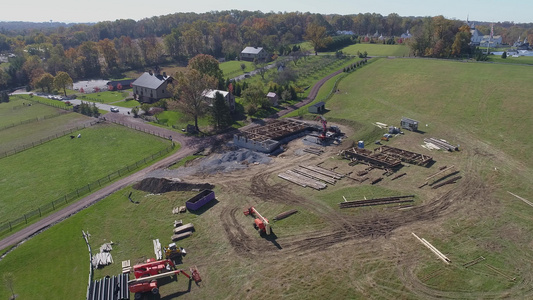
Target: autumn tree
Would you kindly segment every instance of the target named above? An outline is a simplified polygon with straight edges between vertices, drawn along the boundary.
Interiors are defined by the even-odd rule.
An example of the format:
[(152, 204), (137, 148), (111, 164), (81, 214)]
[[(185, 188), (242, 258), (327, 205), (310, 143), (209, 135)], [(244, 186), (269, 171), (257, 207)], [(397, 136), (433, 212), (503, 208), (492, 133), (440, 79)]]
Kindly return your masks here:
[(186, 72), (177, 72), (175, 76), (175, 83), (170, 85), (169, 88), (173, 96), (173, 100), (177, 101), (177, 106), (179, 110), (195, 121), (194, 122), (195, 128), (199, 133), (198, 118), (205, 116), (208, 109), (208, 102), (204, 94), (207, 89), (214, 89), (217, 85), (217, 80), (213, 77), (206, 74), (202, 73), (197, 70), (189, 67)]
[(81, 62), (83, 73), (83, 77), (95, 77), (101, 75), (101, 68), (99, 59), (99, 55), (98, 48), (96, 43), (91, 41), (87, 41), (82, 44), (78, 49), (78, 58)]
[(307, 40), (309, 40), (314, 49), (314, 51), (317, 51), (327, 46), (327, 41), (326, 29), (324, 26), (320, 26), (315, 24), (309, 24), (306, 31), (305, 38)]
[(106, 67), (106, 69), (112, 73), (117, 70), (119, 66), (118, 61), (118, 53), (115, 47), (115, 44), (110, 40), (106, 38), (107, 39), (101, 40), (97, 43), (97, 44), (100, 51), (105, 61)]
[(35, 81), (34, 86), (35, 88), (39, 88), (43, 90), (41, 91), (44, 92), (46, 87), (47, 92), (50, 93), (51, 93), (52, 88), (54, 85), (54, 77), (49, 73), (44, 73)]
[(212, 56), (204, 54), (199, 54), (189, 60), (188, 68), (197, 70), (201, 73), (215, 78), (220, 81), (223, 80), (223, 73), (219, 66), (219, 61)]
[(249, 108), (263, 108), (268, 106), (268, 101), (265, 94), (263, 85), (261, 82), (257, 82), (250, 85), (247, 89), (242, 92), (242, 97)]
[(471, 36), (470, 29), (468, 25), (465, 25), (459, 28), (459, 32), (456, 33), (454, 42), (452, 46), (452, 55), (458, 57), (465, 54), (470, 54), (470, 48)]
[(61, 71), (56, 75), (53, 81), (53, 83), (54, 87), (60, 90), (63, 90), (65, 97), (67, 96), (66, 92), (66, 88), (68, 87), (72, 87), (73, 83), (73, 81), (69, 74)]

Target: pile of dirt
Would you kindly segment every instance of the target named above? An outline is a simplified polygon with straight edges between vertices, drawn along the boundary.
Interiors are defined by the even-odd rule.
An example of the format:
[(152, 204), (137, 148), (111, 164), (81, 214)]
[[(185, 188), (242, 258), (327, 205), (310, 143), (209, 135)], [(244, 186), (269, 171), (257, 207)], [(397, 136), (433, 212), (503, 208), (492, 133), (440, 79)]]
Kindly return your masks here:
[(213, 189), (214, 185), (206, 183), (201, 184), (197, 184), (182, 182), (174, 181), (164, 178), (146, 178), (136, 184), (132, 187), (135, 189), (153, 193), (163, 193), (173, 191), (187, 191), (196, 190)]

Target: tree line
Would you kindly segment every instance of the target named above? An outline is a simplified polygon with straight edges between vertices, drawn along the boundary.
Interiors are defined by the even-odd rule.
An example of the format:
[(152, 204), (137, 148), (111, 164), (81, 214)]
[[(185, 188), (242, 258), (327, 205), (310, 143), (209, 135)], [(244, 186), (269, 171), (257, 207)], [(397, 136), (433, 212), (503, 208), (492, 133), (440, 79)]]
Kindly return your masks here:
[[(262, 46), (271, 53), (286, 54), (294, 44), (306, 40), (310, 41), (315, 50), (333, 50), (353, 42), (367, 41), (366, 37), (377, 32), (389, 37), (398, 36), (410, 29), (413, 34), (413, 41), (410, 46), (414, 55), (440, 57), (460, 56), (472, 51), (465, 46), (468, 33), (462, 21), (446, 19), (442, 17), (402, 17), (394, 13), (385, 16), (373, 13), (350, 15), (329, 15), (295, 12), (263, 13), (259, 11), (246, 11), (230, 10), (204, 13), (178, 13), (144, 19), (137, 21), (125, 19), (87, 24), (48, 24), (31, 29), (26, 22), (22, 28), (7, 28), (0, 22), (0, 53), (13, 54), (7, 67), (0, 67), (0, 90), (27, 85), (34, 86), (40, 77), (47, 73), (55, 77), (60, 72), (66, 72), (74, 80), (88, 78), (118, 76), (128, 70), (148, 68), (170, 62), (178, 62), (185, 65), (188, 60), (198, 54), (208, 54), (218, 58), (235, 59), (245, 46)], [(504, 42), (512, 43), (520, 36), (533, 40), (533, 23), (527, 24), (497, 23), (494, 32), (503, 36)], [(353, 37), (335, 36), (338, 30), (352, 31)], [(487, 34), (490, 29), (488, 23), (480, 23), (478, 30)], [(387, 43), (394, 42), (390, 38)]]

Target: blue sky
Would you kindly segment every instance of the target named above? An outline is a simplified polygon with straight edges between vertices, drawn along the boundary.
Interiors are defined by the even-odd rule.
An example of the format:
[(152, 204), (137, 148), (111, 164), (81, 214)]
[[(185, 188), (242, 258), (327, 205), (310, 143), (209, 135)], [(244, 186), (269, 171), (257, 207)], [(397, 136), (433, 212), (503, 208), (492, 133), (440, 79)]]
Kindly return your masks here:
[(175, 0), (171, 1), (163, 0), (157, 1), (135, 0), (124, 1), (94, 0), (90, 1), (54, 0), (27, 0), (23, 1), (5, 0), (10, 2), (0, 5), (0, 21), (22, 21), (45, 22), (51, 20), (61, 22), (86, 22), (113, 21), (117, 19), (130, 19), (139, 20), (145, 18), (179, 12), (202, 12), (219, 10), (259, 10), (265, 12), (296, 11), (328, 14), (333, 13), (339, 14), (376, 13), (387, 15), (394, 12), (402, 16), (431, 16), (442, 15), (447, 18), (465, 20), (468, 14), (471, 20), (492, 22), (505, 21), (512, 21), (516, 23), (528, 23), (533, 22), (533, 0), (450, 0), (440, 1), (418, 0), (372, 0), (368, 1), (356, 0), (299, 0), (295, 1), (281, 0), (258, 1), (226, 0)]

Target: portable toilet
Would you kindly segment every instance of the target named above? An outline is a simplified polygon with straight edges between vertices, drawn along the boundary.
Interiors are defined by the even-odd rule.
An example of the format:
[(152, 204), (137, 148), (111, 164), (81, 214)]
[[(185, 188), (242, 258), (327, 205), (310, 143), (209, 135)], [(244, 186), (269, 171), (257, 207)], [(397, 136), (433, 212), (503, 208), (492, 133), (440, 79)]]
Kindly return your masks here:
[(362, 141), (358, 141), (358, 148), (363, 149), (364, 147), (364, 141), (360, 140)]

